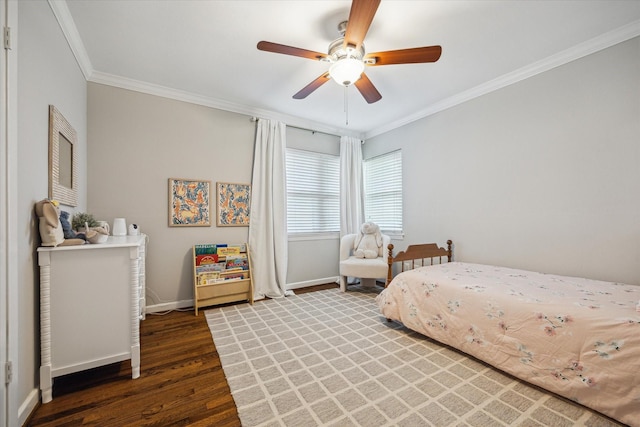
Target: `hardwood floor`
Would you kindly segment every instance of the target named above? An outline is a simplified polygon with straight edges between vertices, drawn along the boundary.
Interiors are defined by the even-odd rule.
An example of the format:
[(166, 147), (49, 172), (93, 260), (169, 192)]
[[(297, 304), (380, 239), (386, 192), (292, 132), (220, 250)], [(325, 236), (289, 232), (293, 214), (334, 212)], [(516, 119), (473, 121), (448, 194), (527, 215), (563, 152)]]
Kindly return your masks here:
[[(141, 377), (132, 381), (130, 365), (128, 361), (56, 378), (54, 382), (52, 401), (37, 407), (25, 426), (78, 426), (82, 425), (117, 426), (240, 426), (240, 420), (203, 313), (196, 317), (193, 311), (180, 312), (175, 311), (162, 316), (149, 314), (141, 324)], [(295, 290), (299, 293), (337, 287), (336, 283)]]

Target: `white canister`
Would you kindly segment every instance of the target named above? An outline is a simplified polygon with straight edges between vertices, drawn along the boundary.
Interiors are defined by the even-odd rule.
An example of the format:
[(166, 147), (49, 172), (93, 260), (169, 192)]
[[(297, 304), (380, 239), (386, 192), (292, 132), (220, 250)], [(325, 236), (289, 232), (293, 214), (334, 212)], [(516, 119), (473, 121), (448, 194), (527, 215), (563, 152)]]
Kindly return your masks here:
[(126, 236), (127, 234), (127, 228), (125, 218), (115, 218), (113, 223), (112, 234), (114, 236)]

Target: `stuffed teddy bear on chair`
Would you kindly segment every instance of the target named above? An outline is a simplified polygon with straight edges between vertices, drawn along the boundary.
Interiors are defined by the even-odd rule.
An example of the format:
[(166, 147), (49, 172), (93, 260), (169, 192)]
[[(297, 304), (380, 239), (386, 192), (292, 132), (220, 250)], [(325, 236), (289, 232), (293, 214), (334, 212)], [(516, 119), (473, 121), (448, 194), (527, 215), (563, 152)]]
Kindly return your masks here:
[(354, 255), (358, 258), (377, 258), (382, 255), (382, 247), (383, 243), (382, 234), (378, 225), (372, 222), (364, 222), (361, 227), (361, 231), (354, 241)]

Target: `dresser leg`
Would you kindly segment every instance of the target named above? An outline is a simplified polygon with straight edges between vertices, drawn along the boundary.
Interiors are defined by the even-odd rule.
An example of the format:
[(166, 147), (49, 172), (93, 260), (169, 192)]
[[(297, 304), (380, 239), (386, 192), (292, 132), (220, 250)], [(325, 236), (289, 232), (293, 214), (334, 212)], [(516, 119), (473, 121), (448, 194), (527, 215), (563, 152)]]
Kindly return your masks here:
[(40, 366), (40, 386), (42, 398), (42, 403), (49, 403), (52, 399), (52, 387), (51, 366)]
[(135, 379), (140, 377), (140, 347), (141, 346), (137, 345), (131, 347), (131, 357), (132, 375), (132, 379)]
[(52, 378), (51, 371), (52, 367), (51, 348), (51, 299), (50, 295), (51, 273), (51, 264), (50, 255), (47, 251), (39, 254), (40, 278), (40, 345), (41, 349), (40, 386), (42, 397), (42, 403), (49, 403), (52, 399)]

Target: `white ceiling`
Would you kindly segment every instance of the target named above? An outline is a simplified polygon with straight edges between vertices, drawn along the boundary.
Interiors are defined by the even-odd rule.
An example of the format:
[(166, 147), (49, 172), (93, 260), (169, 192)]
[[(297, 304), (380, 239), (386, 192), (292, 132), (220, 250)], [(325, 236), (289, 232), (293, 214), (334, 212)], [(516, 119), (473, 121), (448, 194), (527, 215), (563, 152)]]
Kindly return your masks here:
[(280, 119), (288, 124), (336, 133), (370, 137), (464, 101), (622, 41), (640, 35), (640, 0), (436, 1), (382, 0), (365, 41), (367, 52), (435, 45), (442, 45), (443, 54), (437, 63), (379, 66), (366, 69), (367, 75), (382, 95), (382, 101), (368, 105), (354, 87), (347, 89), (348, 125), (346, 121), (344, 88), (330, 81), (303, 100), (293, 100), (291, 96), (327, 70), (328, 64), (303, 58), (258, 51), (255, 44), (263, 40), (326, 53), (330, 41), (338, 37), (337, 24), (348, 17), (351, 1), (147, 0), (49, 0), (88, 80), (176, 98), (255, 116)]

